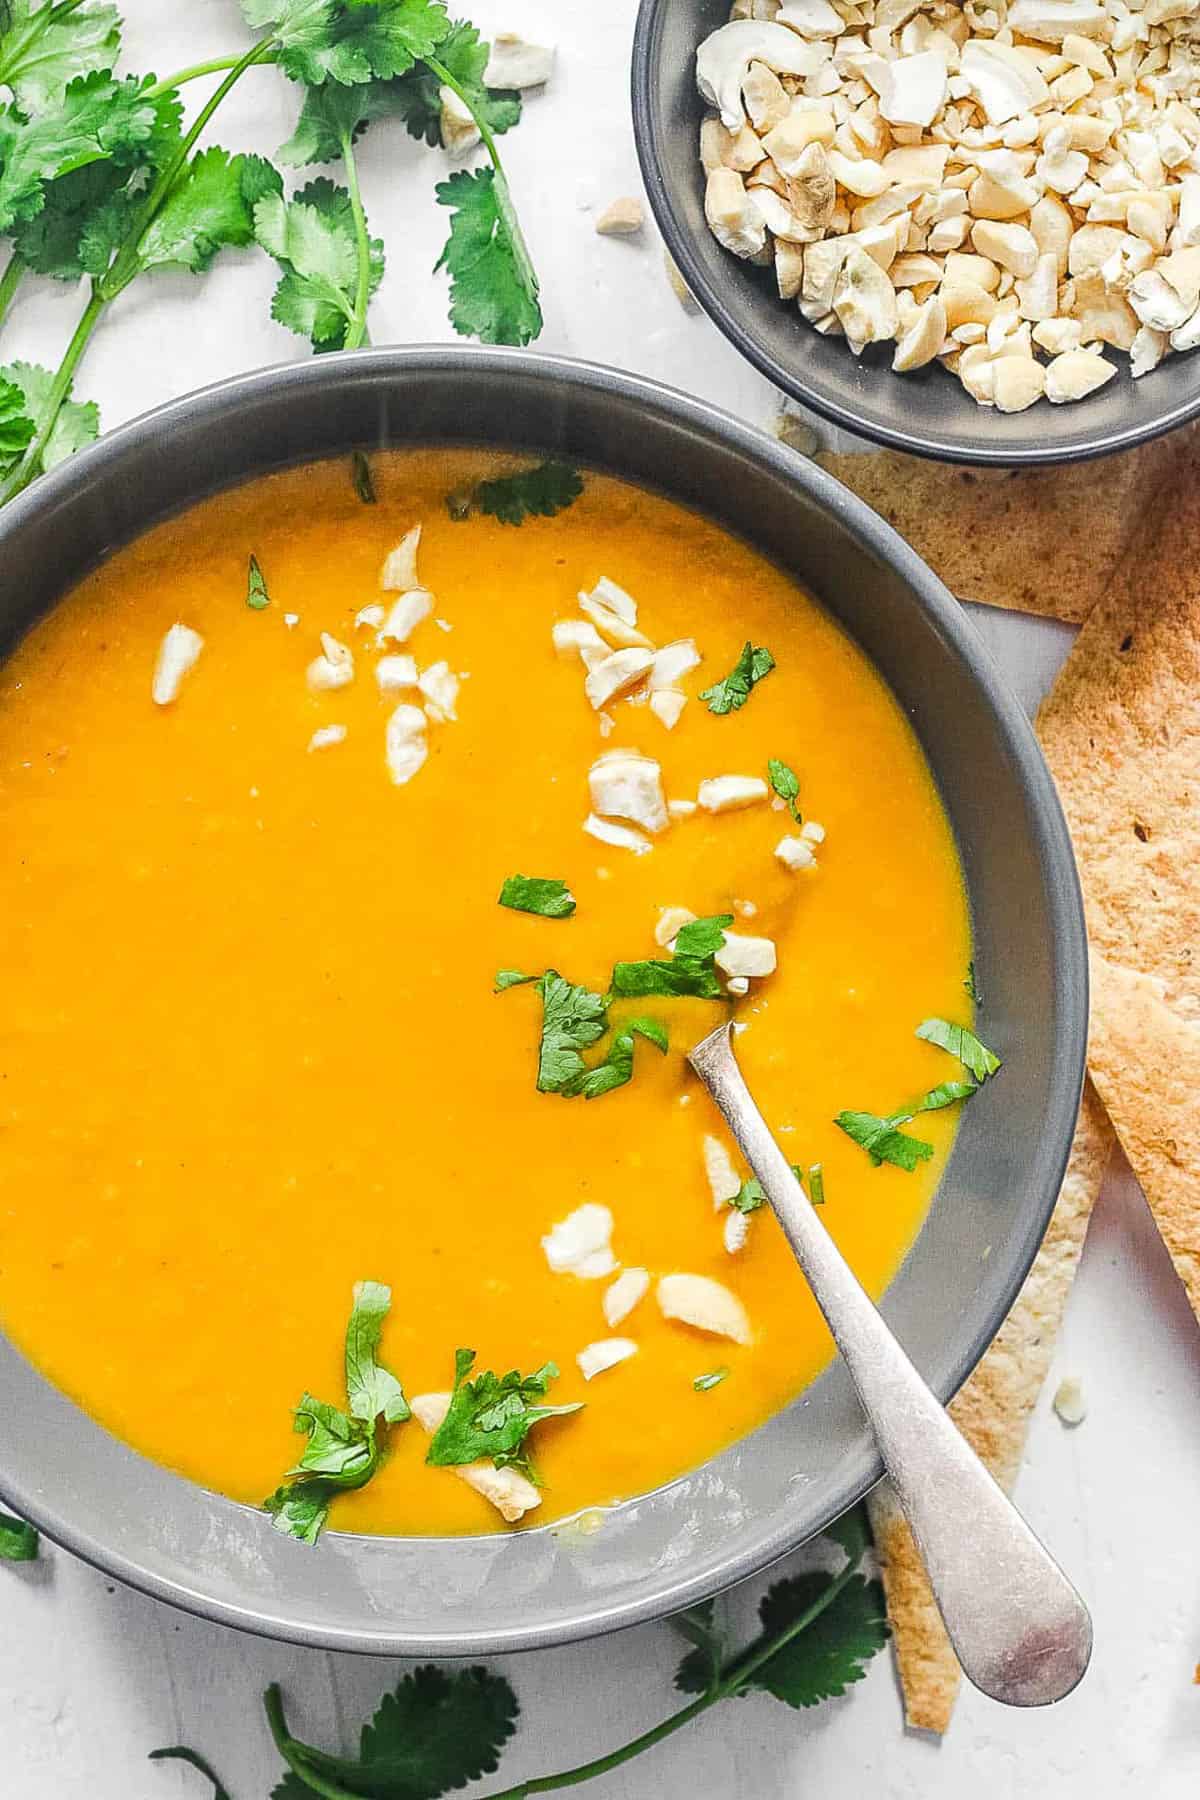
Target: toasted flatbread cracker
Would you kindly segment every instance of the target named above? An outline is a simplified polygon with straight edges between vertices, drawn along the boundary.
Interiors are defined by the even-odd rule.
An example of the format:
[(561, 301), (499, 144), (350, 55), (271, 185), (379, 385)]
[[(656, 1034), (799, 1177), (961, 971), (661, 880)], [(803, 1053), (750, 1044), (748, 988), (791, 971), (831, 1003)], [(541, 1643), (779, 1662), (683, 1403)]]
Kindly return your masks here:
[(958, 598), (1081, 623), (1104, 593), (1144, 515), (1162, 489), (1179, 444), (1177, 437), (1159, 440), (1096, 463), (1075, 463), (1046, 469), (987, 470), (944, 464), (895, 452), (856, 454), (822, 453), (817, 460), (897, 529)]
[[(1112, 1149), (1113, 1131), (1091, 1083), (1085, 1089), (1067, 1172), (1045, 1238), (1014, 1305), (986, 1355), (950, 1407), (950, 1415), (1001, 1485), (1010, 1489), (1019, 1469), (1031, 1414), (1045, 1379), (1090, 1217)], [(948, 1728), (961, 1676), (915, 1545), (890, 1485), (884, 1482), (867, 1498), (884, 1584), (908, 1726), (940, 1733)]]

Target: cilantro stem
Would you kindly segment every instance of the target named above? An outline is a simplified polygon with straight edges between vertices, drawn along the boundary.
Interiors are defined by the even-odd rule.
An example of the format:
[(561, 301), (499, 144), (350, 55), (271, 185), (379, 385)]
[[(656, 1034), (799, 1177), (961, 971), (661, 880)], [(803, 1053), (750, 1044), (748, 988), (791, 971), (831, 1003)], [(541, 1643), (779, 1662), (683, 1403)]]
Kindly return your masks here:
[(339, 134), (354, 225), (357, 262), (357, 277), (353, 316), (347, 331), (343, 347), (349, 351), (360, 347), (366, 339), (370, 276), (370, 247), (368, 229), (361, 196), (352, 132), (344, 131)]
[(26, 270), (26, 265), (18, 252), (13, 251), (0, 282), (0, 323), (2, 323), (13, 300)]
[(96, 292), (92, 297), (80, 319), (52, 382), (36, 432), (20, 462), (0, 491), (0, 506), (19, 494), (34, 477), (63, 403), (69, 393), (75, 370), (106, 303)]
[(450, 70), (436, 58), (428, 55), (421, 59), (439, 82), (450, 88), (470, 112), (492, 164), (497, 207), (509, 232), (519, 273), (528, 294), (535, 300), (539, 292), (540, 284), (512, 199), (495, 138), (487, 121), (477, 109), (471, 97)]
[[(725, 1698), (736, 1696), (771, 1658), (813, 1623), (835, 1600), (858, 1571), (862, 1554), (848, 1558), (846, 1565), (802, 1614), (771, 1636), (764, 1633), (728, 1664), (707, 1691), (673, 1714), (612, 1752), (551, 1775), (532, 1777), (486, 1796), (486, 1800), (529, 1800), (530, 1796), (580, 1785), (617, 1768), (666, 1739)], [(275, 1744), (291, 1771), (321, 1800), (358, 1800), (353, 1791), (311, 1769), (306, 1758), (307, 1746), (292, 1738), (287, 1726), (280, 1689), (274, 1683), (265, 1694), (265, 1710)]]
[[(233, 69), (241, 59), (240, 55), (231, 54), (224, 57), (215, 58), (194, 64), (156, 82), (144, 92), (142, 98), (147, 101), (155, 99), (195, 79)], [(274, 52), (270, 58), (261, 57), (256, 60), (261, 63), (274, 62), (275, 58)]]

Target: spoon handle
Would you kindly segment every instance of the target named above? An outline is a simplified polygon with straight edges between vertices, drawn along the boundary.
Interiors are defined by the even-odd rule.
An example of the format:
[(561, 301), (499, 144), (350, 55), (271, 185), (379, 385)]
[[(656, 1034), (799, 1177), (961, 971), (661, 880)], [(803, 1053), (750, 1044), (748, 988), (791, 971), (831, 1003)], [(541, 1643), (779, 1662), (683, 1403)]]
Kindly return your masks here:
[(916, 1370), (831, 1239), (762, 1118), (735, 1060), (728, 1023), (697, 1045), (688, 1058), (722, 1112), (777, 1216), (846, 1363), (875, 1436), (882, 1459), (919, 1549), (952, 1645), (967, 1677), (985, 1693), (1006, 1705), (1045, 1705), (1068, 1695), (1085, 1673), (1093, 1643), (1090, 1617), (1077, 1592), (974, 1453)]

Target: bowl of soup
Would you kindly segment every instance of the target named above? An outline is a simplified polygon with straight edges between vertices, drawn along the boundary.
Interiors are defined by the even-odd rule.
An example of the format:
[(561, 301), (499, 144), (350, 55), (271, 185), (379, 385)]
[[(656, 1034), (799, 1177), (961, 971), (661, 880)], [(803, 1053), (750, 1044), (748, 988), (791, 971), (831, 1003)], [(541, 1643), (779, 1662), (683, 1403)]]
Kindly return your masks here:
[(39, 483), (0, 516), (0, 906), (3, 910), (0, 1174), (0, 1492), (56, 1541), (146, 1591), (215, 1619), (297, 1642), (391, 1654), (474, 1654), (566, 1641), (677, 1610), (762, 1567), (836, 1518), (880, 1474), (851, 1386), (784, 1242), (684, 1056), (725, 1017), (754, 1092), (827, 1226), (938, 1395), (948, 1399), (984, 1351), (1028, 1267), (1058, 1192), (1082, 1080), (1086, 1010), (1085, 936), (1068, 837), (1029, 725), (955, 601), (893, 532), (818, 468), (717, 410), (652, 383), (548, 356), (465, 349), (395, 349), (321, 360), (224, 383), (133, 422)]

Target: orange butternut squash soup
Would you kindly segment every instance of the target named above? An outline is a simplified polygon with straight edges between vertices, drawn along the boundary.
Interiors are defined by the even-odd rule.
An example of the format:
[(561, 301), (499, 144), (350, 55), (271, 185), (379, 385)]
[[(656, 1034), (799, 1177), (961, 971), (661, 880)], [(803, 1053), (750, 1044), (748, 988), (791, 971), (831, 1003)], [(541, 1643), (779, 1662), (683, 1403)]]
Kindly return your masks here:
[(617, 1502), (679, 1477), (787, 1404), (827, 1364), (832, 1346), (778, 1228), (684, 1055), (729, 1015), (749, 1083), (834, 1236), (873, 1295), (883, 1290), (918, 1230), (969, 1091), (969, 918), (953, 838), (916, 740), (888, 689), (857, 648), (793, 579), (703, 516), (606, 476), (553, 469), (509, 483), (515, 460), (457, 450), (373, 456), (376, 503), (363, 505), (344, 459), (271, 476), (202, 503), (112, 556), (30, 632), (0, 672), (0, 1326), (33, 1362), (94, 1417), (146, 1455), (241, 1502), (271, 1502), (282, 1530), (444, 1534), (536, 1524)]

